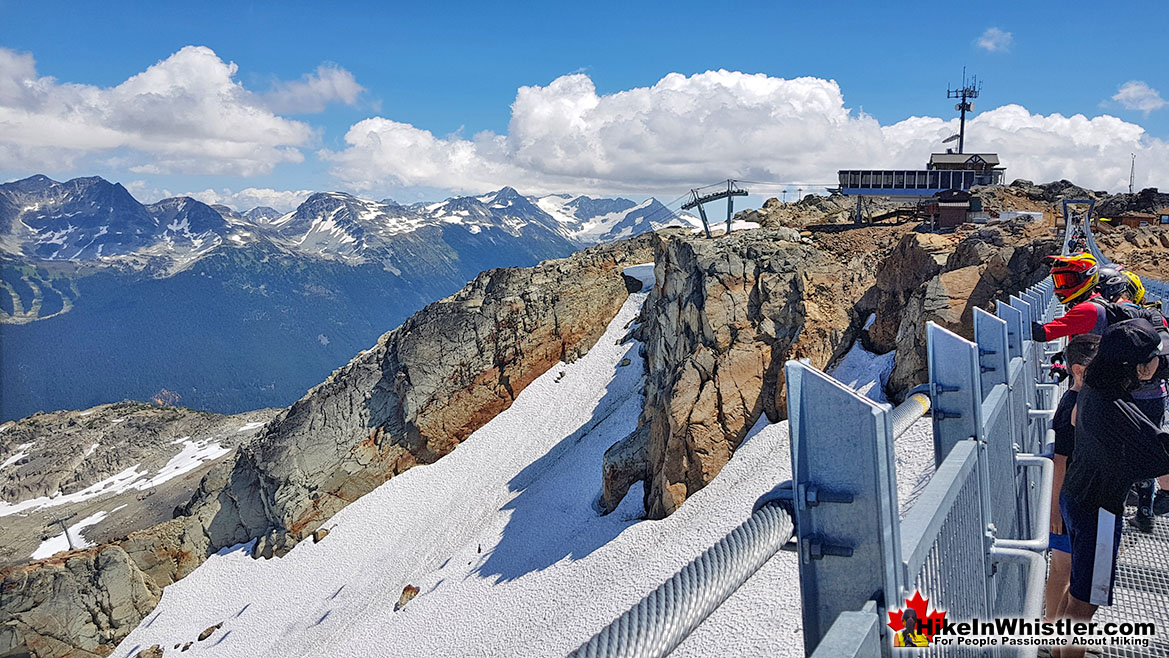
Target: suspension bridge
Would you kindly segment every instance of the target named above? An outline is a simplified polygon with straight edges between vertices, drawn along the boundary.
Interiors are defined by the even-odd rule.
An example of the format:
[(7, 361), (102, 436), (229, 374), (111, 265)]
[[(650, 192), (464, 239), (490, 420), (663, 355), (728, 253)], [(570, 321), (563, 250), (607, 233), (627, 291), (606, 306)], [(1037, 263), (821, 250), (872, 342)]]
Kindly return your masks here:
[[(927, 327), (929, 383), (908, 393), (906, 401), (894, 408), (867, 399), (803, 361), (789, 361), (785, 366), (793, 478), (758, 500), (751, 517), (575, 651), (572, 657), (666, 656), (769, 559), (790, 559), (798, 561), (805, 652), (814, 658), (873, 658), (893, 655), (890, 620), (916, 591), (955, 621), (1009, 617), (1042, 618), (1053, 471), (1051, 460), (1041, 456), (1055, 439), (1049, 427), (1062, 388), (1046, 374), (1046, 363), (1063, 345), (1030, 341), (1032, 322), (1046, 322), (1062, 312), (1049, 278), (997, 304), (995, 314), (975, 309), (973, 342), (932, 323)], [(1169, 656), (1169, 522), (1159, 518), (1148, 536), (1125, 528), (1116, 581), (1115, 604), (1096, 613), (1096, 622), (1154, 621), (1159, 634), (1143, 645), (1110, 645), (1102, 648), (1105, 656)], [(893, 440), (925, 414), (931, 415), (935, 472), (906, 515), (900, 518)], [(1092, 201), (1065, 201), (1063, 254), (1083, 248), (1109, 263), (1091, 235)], [(919, 650), (922, 655), (1035, 657), (1039, 646), (945, 646), (937, 643)], [(1169, 285), (1144, 278), (1148, 297), (1169, 307)], [(694, 189), (691, 204), (703, 197)]]

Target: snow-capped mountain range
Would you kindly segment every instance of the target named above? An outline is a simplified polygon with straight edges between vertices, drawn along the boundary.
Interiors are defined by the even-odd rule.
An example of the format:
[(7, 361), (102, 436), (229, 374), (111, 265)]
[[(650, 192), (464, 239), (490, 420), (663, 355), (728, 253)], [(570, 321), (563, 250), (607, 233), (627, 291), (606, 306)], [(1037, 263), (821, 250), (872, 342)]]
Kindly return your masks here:
[(537, 197), (524, 196), (511, 187), (479, 196), (454, 197), (441, 202), (400, 205), (389, 199), (374, 201), (339, 192), (315, 193), (293, 211), (282, 214), (272, 208), (258, 207), (242, 212), (222, 206), (210, 206), (189, 197), (170, 198), (143, 206), (122, 186), (97, 177), (73, 179), (62, 184), (40, 175), (0, 185), (0, 252), (37, 261), (115, 261), (134, 256), (168, 256), (178, 262), (190, 262), (221, 245), (240, 245), (263, 239), (300, 254), (358, 262), (383, 262), (394, 267), (402, 264), (387, 261), (402, 237), (421, 231), (459, 227), (474, 235), (489, 230), (517, 238), (534, 237), (579, 247), (627, 237), (671, 225), (694, 225), (694, 217), (676, 214), (652, 198), (642, 202), (560, 194)]
[(185, 406), (230, 412), (286, 405), (417, 310), (460, 289), (484, 269), (534, 265), (542, 260), (567, 256), (587, 245), (681, 222), (658, 202), (561, 196), (525, 197), (509, 187), (488, 194), (410, 205), (334, 192), (314, 194), (289, 213), (261, 207), (243, 211), (179, 196), (143, 206), (123, 186), (94, 177), (59, 183), (41, 175), (0, 185), (0, 378), (6, 389), (0, 400), (0, 420), (19, 418), (39, 410), (86, 407), (126, 399), (149, 400), (162, 389), (179, 393)]

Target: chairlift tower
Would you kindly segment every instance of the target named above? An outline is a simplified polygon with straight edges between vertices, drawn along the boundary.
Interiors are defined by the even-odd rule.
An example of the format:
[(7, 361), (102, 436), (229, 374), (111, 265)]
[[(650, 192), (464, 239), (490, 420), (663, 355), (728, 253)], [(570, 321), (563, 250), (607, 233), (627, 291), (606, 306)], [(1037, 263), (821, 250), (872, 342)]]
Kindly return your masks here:
[(974, 104), (970, 100), (978, 97), (981, 89), (981, 85), (976, 76), (972, 76), (968, 83), (964, 67), (962, 85), (959, 89), (947, 89), (947, 98), (960, 99), (954, 109), (960, 112), (960, 127), (958, 149), (959, 154), (964, 153), (964, 132), (966, 113), (974, 110)]
[(75, 550), (76, 547), (68, 527), (65, 522), (75, 517), (77, 513), (73, 513), (66, 516), (51, 521), (47, 524), (47, 528), (53, 525), (59, 525), (63, 531), (70, 550)]
[(727, 217), (726, 221), (727, 227), (726, 231), (729, 236), (731, 230), (733, 211), (733, 196), (747, 196), (750, 192), (737, 186), (735, 180), (727, 179), (727, 189), (705, 195), (699, 195), (697, 189), (691, 189), (691, 199), (680, 207), (685, 210), (697, 207), (707, 238), (712, 237), (703, 204), (725, 198), (727, 199)]

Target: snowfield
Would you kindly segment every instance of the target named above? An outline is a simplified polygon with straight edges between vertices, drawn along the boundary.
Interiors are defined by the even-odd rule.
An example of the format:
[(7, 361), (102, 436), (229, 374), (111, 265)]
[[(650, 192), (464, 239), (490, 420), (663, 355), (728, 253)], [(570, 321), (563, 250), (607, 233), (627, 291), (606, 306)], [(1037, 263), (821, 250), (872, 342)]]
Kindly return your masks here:
[[(169, 653), (174, 645), (195, 640), (203, 629), (222, 622), (222, 627), (191, 648), (200, 656), (565, 656), (747, 518), (755, 500), (791, 474), (786, 423), (770, 424), (763, 417), (718, 477), (666, 520), (640, 520), (642, 489), (637, 485), (614, 513), (602, 517), (597, 512), (603, 452), (635, 428), (642, 405), (642, 362), (636, 341), (617, 345), (653, 284), (652, 264), (626, 270), (647, 284), (642, 292), (631, 295), (598, 343), (578, 362), (555, 366), (525, 389), (512, 405), (435, 464), (409, 469), (347, 507), (325, 524), (330, 533), (319, 545), (305, 540), (282, 559), (252, 560), (249, 544), (225, 550), (164, 592), (160, 605), (114, 651), (115, 658), (128, 658), (157, 643)], [(803, 656), (797, 573), (793, 554), (780, 552), (674, 651), (674, 656)], [(898, 450), (911, 454), (931, 445), (928, 423), (921, 422), (899, 440)], [(421, 592), (398, 612), (394, 608), (407, 584)], [(899, 477), (911, 489), (923, 475), (909, 467)]]
[[(230, 448), (223, 446), (209, 438), (191, 441), (189, 435), (171, 443), (183, 443), (183, 448), (152, 476), (148, 470), (140, 471), (142, 464), (136, 464), (110, 477), (95, 483), (79, 491), (68, 494), (57, 493), (52, 496), (29, 499), (15, 503), (0, 500), (0, 517), (50, 507), (81, 502), (97, 497), (121, 493), (131, 490), (145, 491), (196, 469), (204, 463), (218, 458), (229, 452)], [(11, 458), (13, 462), (26, 455), (18, 454)], [(97, 447), (96, 443), (87, 453), (86, 457)], [(121, 423), (125, 418), (111, 420)], [(24, 444), (22, 449), (33, 444)]]

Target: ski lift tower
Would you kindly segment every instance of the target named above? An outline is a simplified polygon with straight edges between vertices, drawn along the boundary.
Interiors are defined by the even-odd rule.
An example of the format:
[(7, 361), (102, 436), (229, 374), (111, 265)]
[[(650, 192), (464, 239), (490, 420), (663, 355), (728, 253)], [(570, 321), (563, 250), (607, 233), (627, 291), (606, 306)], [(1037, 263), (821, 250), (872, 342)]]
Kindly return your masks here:
[(727, 199), (727, 217), (726, 222), (727, 226), (726, 233), (730, 234), (731, 230), (733, 211), (733, 196), (747, 196), (750, 192), (737, 186), (735, 180), (727, 179), (727, 189), (705, 195), (699, 195), (697, 189), (691, 189), (691, 199), (682, 205), (681, 209), (686, 210), (697, 207), (707, 238), (712, 237), (703, 204), (725, 198)]
[(976, 76), (972, 77), (968, 83), (964, 67), (962, 85), (959, 89), (947, 89), (947, 98), (960, 99), (954, 109), (960, 112), (960, 128), (958, 146), (958, 153), (962, 155), (964, 148), (964, 132), (966, 113), (974, 110), (974, 104), (970, 100), (978, 97), (982, 86), (978, 81)]

